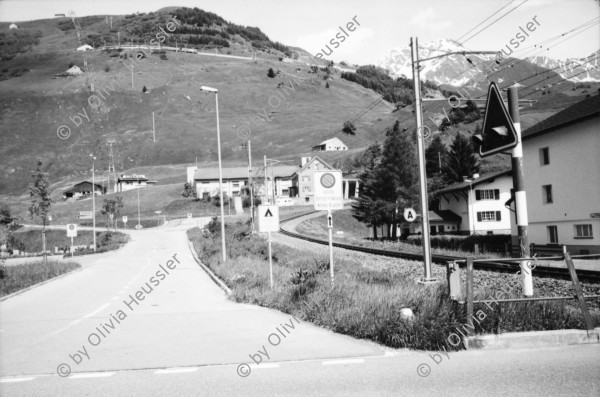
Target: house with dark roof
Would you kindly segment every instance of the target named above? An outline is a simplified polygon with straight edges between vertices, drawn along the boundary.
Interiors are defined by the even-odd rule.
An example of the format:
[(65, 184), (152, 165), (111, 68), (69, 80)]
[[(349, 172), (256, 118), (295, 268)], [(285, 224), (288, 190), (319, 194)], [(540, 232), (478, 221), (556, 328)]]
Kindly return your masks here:
[(450, 213), (455, 215), (461, 220), (455, 228), (447, 222), (438, 224), (430, 223), (431, 233), (474, 234), (511, 234), (511, 210), (505, 206), (511, 200), (511, 190), (513, 186), (511, 169), (491, 173), (467, 180), (436, 191), (435, 194), (439, 201), (438, 211), (451, 219)]
[(76, 184), (70, 189), (62, 193), (64, 199), (75, 198), (75, 199), (84, 197), (91, 196), (93, 189), (96, 195), (101, 195), (107, 193), (104, 187), (98, 184), (93, 184), (88, 181), (83, 181), (83, 182)]
[[(565, 245), (571, 254), (600, 253), (600, 96), (596, 94), (565, 109), (529, 128), (522, 133), (525, 186), (527, 195), (528, 217), (529, 224), (528, 233), (530, 243), (546, 245)], [(512, 226), (513, 244), (516, 244), (516, 226)]]

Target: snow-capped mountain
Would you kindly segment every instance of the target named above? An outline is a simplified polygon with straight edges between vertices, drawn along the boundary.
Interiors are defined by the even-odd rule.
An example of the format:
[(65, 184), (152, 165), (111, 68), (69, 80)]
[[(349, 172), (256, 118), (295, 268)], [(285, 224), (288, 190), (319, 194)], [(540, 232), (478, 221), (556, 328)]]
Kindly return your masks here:
[[(526, 77), (540, 75), (540, 79), (532, 79), (541, 83), (546, 77), (549, 85), (560, 80), (558, 76), (573, 82), (600, 82), (600, 50), (584, 59), (575, 59), (557, 60), (542, 56), (529, 57), (519, 62), (509, 61), (510, 58), (498, 61), (494, 55), (453, 55), (421, 63), (421, 79), (433, 81), (439, 85), (449, 85), (457, 87), (478, 88), (487, 87), (488, 81), (486, 77), (499, 82), (508, 81), (517, 81)], [(392, 76), (412, 78), (411, 63), (411, 53), (410, 46), (400, 48), (394, 48), (385, 56), (376, 62), (376, 65), (388, 70)], [(423, 59), (440, 55), (451, 52), (470, 51), (452, 40), (440, 40), (419, 44), (419, 58)], [(546, 70), (552, 70), (542, 76)]]

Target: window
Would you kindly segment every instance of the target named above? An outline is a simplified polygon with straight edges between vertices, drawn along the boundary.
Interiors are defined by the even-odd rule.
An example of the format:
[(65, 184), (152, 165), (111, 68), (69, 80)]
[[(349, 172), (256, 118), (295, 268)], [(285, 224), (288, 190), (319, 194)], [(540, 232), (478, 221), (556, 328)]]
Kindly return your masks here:
[(549, 156), (549, 149), (550, 148), (547, 147), (539, 149), (540, 163), (541, 166), (547, 165), (550, 163)]
[(549, 203), (553, 203), (552, 192), (552, 185), (544, 185), (542, 186), (543, 192), (542, 194), (543, 198), (543, 203), (545, 204)]
[(580, 225), (575, 225), (575, 238), (593, 238), (592, 224), (582, 224)]
[(240, 187), (240, 183), (238, 180), (237, 182), (233, 182), (233, 188), (238, 188)]
[(501, 219), (501, 215), (500, 211), (484, 211), (480, 212), (477, 212), (477, 221), (479, 222), (500, 221)]
[(499, 200), (499, 189), (489, 189), (485, 190), (475, 190), (476, 201), (477, 200)]
[(558, 244), (558, 235), (557, 226), (547, 226), (548, 238), (549, 243), (552, 244)]

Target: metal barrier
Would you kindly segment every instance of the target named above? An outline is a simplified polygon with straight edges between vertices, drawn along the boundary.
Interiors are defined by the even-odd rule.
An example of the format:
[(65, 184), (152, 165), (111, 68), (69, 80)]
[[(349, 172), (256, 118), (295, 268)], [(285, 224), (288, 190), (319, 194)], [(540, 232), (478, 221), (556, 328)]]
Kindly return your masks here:
[[(565, 260), (575, 292), (575, 296), (559, 296), (527, 298), (498, 299), (493, 301), (487, 300), (474, 300), (474, 283), (473, 279), (474, 267), (474, 263), (481, 263), (498, 261), (495, 259), (475, 259), (471, 257), (465, 259), (447, 263), (447, 278), (450, 298), (456, 301), (460, 304), (464, 304), (463, 298), (462, 287), (460, 280), (460, 263), (466, 263), (466, 321), (468, 327), (473, 327), (473, 318), (474, 304), (479, 303), (485, 304), (494, 302), (499, 303), (562, 300), (576, 299), (578, 302), (585, 320), (587, 330), (592, 330), (594, 329), (591, 317), (585, 301), (585, 299), (589, 299), (600, 298), (600, 295), (584, 295), (573, 263), (573, 259), (589, 259), (600, 258), (600, 254), (571, 256), (568, 252), (564, 251), (563, 256), (543, 257), (544, 260)], [(502, 262), (515, 262), (519, 264), (524, 261), (529, 262), (537, 259), (535, 258), (523, 258), (503, 259)], [(535, 267), (529, 267), (531, 272)]]

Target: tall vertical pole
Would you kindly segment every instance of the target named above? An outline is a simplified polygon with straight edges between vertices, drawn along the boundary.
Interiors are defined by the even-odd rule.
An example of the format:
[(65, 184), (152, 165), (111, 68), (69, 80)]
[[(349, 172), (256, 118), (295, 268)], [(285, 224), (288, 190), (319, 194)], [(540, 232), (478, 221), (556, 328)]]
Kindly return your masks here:
[(221, 229), (222, 251), (222, 257), (224, 263), (227, 259), (226, 252), (224, 212), (223, 195), (222, 168), (221, 154), (220, 133), (219, 119), (218, 100), (218, 92), (215, 92), (216, 113), (217, 123), (218, 153), (219, 175), (220, 202), (221, 222)]
[(133, 65), (132, 63), (131, 70), (131, 85), (133, 91), (134, 88), (134, 76), (133, 69)]
[(138, 185), (137, 189), (137, 193), (138, 211), (138, 229), (142, 228), (141, 227), (140, 214), (140, 199), (139, 192), (140, 188)]
[(428, 212), (428, 206), (427, 183), (425, 169), (424, 133), (422, 119), (422, 104), (420, 88), (420, 82), (418, 46), (418, 40), (415, 36), (414, 41), (411, 37), (411, 52), (413, 73), (415, 100), (415, 111), (417, 130), (417, 142), (421, 204), (422, 222), (422, 241), (424, 260), (424, 278), (420, 281), (425, 283), (437, 281), (432, 276), (432, 272), (431, 267), (432, 263), (431, 258), (430, 235)]
[(92, 196), (93, 202), (92, 200), (93, 207), (92, 211), (93, 223), (93, 247), (94, 253), (96, 250), (96, 230), (95, 209), (95, 157), (92, 158), (93, 163), (92, 174)]
[(155, 127), (155, 115), (153, 111), (152, 114), (153, 130), (153, 141), (156, 142)]
[(251, 232), (254, 233), (255, 232), (254, 225), (254, 212), (253, 191), (252, 171), (251, 150), (251, 142), (252, 141), (248, 140), (248, 152), (249, 170), (249, 174), (250, 196), (250, 202), (251, 228)]
[(268, 250), (269, 260), (270, 280), (270, 288), (273, 289), (274, 282), (273, 281), (273, 275), (272, 256), (272, 250), (271, 237), (271, 233), (269, 230), (268, 235)]
[(264, 157), (264, 177), (265, 193), (265, 197), (268, 205), (269, 201), (269, 197), (268, 193), (269, 191), (267, 183), (267, 159), (265, 154)]
[[(332, 290), (334, 287), (334, 272), (333, 251), (332, 226), (332, 220), (331, 222), (328, 226), (329, 244), (329, 249), (330, 271), (330, 276)], [(332, 218), (332, 214), (331, 210), (328, 210), (328, 220)]]
[[(513, 184), (515, 195), (515, 203), (517, 222), (517, 227), (521, 258), (530, 258), (530, 250), (528, 234), (528, 220), (523, 161), (523, 151), (521, 135), (520, 117), (518, 105), (518, 92), (517, 87), (513, 86), (508, 88), (508, 101), (509, 111), (517, 136), (517, 144), (511, 153), (512, 161)], [(522, 277), (522, 294), (525, 296), (533, 296), (532, 271), (528, 261), (522, 261), (520, 265)]]

